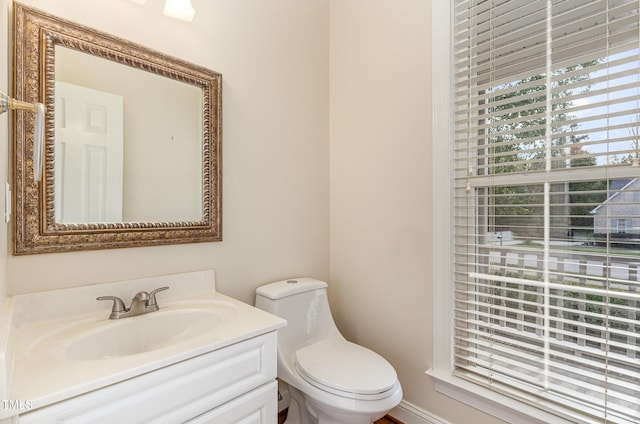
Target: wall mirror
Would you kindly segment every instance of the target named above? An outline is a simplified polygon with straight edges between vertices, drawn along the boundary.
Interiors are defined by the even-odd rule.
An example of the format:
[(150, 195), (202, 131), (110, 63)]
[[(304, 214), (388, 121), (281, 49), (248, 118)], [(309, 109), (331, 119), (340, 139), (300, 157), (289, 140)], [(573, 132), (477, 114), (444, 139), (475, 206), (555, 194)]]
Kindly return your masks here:
[(34, 145), (33, 133), (34, 117), (24, 112), (14, 113), (14, 163), (14, 255), (212, 241), (222, 240), (221, 174), (222, 78), (220, 74), (95, 30), (17, 3), (14, 7), (14, 97), (25, 101), (42, 103), (46, 106), (43, 172), (42, 181), (35, 181), (33, 173)]

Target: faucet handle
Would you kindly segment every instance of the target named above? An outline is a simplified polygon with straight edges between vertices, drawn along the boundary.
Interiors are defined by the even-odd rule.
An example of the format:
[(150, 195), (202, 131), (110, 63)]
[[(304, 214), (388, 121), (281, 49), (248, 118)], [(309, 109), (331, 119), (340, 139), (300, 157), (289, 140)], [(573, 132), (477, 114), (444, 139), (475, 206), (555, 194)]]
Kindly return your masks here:
[(120, 313), (125, 312), (125, 307), (124, 303), (120, 298), (113, 296), (101, 296), (96, 298), (96, 300), (112, 300), (113, 302), (112, 310), (110, 318), (112, 318), (117, 317)]
[(156, 293), (160, 292), (161, 291), (167, 290), (170, 288), (167, 286), (159, 288), (158, 288), (154, 290), (149, 293), (149, 298), (147, 306), (152, 307), (157, 306), (156, 299)]

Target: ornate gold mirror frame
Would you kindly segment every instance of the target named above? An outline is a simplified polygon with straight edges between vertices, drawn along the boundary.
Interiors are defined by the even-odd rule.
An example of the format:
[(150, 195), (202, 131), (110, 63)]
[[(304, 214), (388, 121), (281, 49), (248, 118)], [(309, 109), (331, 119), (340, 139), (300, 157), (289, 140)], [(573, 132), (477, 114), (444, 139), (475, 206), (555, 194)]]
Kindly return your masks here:
[[(16, 3), (14, 7), (14, 63), (15, 67), (14, 96), (19, 100), (44, 103), (47, 109), (45, 121), (44, 168), (42, 180), (35, 182), (33, 172), (33, 114), (21, 112), (13, 113), (14, 160), (13, 165), (14, 199), (14, 255), (28, 254), (216, 241), (222, 240), (222, 219), (221, 188), (222, 76), (215, 72), (148, 49), (124, 40)], [(200, 87), (202, 91), (202, 220), (179, 222), (108, 222), (60, 223), (55, 220), (54, 186), (55, 140), (55, 46), (61, 46), (132, 67), (167, 78)]]

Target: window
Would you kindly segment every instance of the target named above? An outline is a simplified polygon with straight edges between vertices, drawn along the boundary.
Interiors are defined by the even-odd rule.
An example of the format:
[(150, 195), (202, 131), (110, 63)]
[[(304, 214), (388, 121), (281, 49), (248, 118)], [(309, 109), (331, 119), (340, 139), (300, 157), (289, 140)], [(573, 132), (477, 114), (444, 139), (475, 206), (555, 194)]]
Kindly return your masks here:
[(623, 234), (627, 232), (628, 219), (612, 219), (612, 228), (615, 228), (615, 232), (619, 234)]
[(640, 241), (640, 205), (636, 201), (640, 185), (638, 164), (640, 115), (640, 51), (638, 2), (625, 0), (572, 1), (568, 0), (456, 0), (453, 5), (452, 88), (451, 218), (451, 266), (449, 300), (452, 324), (448, 365), (454, 377), (574, 422), (633, 423), (640, 417)]

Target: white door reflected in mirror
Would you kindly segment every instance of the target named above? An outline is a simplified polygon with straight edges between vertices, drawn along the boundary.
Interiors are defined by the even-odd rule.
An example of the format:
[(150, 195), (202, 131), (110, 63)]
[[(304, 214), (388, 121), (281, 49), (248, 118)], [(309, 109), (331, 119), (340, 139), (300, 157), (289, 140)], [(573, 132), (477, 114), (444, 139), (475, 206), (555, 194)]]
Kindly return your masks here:
[(63, 223), (90, 222), (121, 222), (123, 217), (123, 98), (117, 95), (57, 81), (56, 86), (56, 134), (55, 161), (56, 165), (55, 182), (55, 210), (56, 222)]

